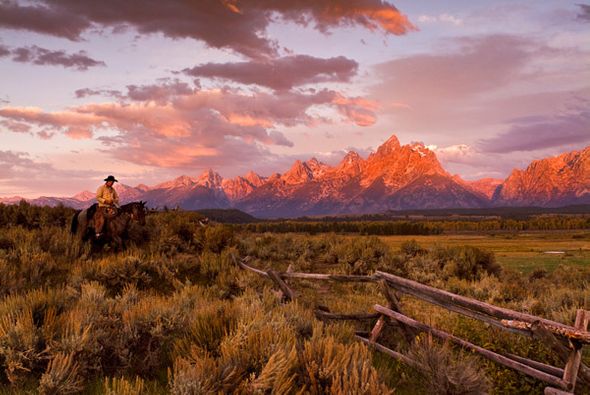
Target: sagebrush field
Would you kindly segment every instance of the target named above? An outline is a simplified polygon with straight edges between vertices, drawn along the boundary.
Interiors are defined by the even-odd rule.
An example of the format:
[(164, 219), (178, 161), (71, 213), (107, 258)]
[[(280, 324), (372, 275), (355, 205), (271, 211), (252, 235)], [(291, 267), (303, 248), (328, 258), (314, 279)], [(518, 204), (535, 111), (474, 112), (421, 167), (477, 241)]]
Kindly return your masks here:
[[(372, 321), (362, 325), (317, 321), (312, 310), (320, 304), (335, 312), (370, 312), (374, 302), (386, 303), (374, 284), (350, 285), (292, 281), (299, 298), (293, 303), (284, 303), (270, 281), (237, 267), (231, 257), (250, 256), (255, 267), (308, 272), (362, 274), (381, 270), (494, 304), (572, 324), (577, 308), (590, 308), (590, 232), (583, 221), (571, 230), (451, 233), (447, 231), (432, 235), (376, 236), (347, 233), (260, 233), (246, 226), (215, 224), (201, 228), (198, 213), (166, 212), (149, 215), (147, 227), (134, 229), (130, 245), (123, 253), (104, 252), (90, 256), (88, 247), (70, 236), (67, 223), (72, 211), (64, 208), (36, 208), (25, 204), (0, 207), (0, 393), (179, 394), (224, 393), (340, 393), (365, 394), (404, 393), (411, 394), (542, 393), (544, 384), (420, 334), (411, 345), (392, 329), (383, 340), (431, 368), (417, 371), (366, 347), (355, 339), (355, 331), (369, 330)], [(400, 298), (404, 313), (481, 345), (558, 365), (556, 357), (538, 342), (505, 333), (407, 297)], [(579, 384), (576, 392), (587, 393), (590, 389)], [(586, 349), (583, 361), (590, 364), (590, 355)]]

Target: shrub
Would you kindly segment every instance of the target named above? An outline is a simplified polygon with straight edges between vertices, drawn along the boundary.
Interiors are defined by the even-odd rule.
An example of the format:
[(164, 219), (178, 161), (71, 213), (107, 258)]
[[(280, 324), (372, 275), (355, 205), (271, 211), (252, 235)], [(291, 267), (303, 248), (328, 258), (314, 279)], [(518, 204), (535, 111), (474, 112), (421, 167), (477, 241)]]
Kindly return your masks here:
[(232, 228), (226, 225), (210, 225), (205, 228), (204, 234), (202, 240), (202, 246), (204, 250), (209, 251), (215, 253), (220, 253), (225, 248), (233, 244), (233, 238), (234, 236)]
[(82, 378), (78, 375), (79, 366), (74, 360), (73, 354), (57, 354), (48, 365), (46, 372), (42, 376), (40, 380), (39, 393), (42, 394), (56, 394), (68, 394), (80, 392), (83, 388)]
[(500, 266), (496, 263), (494, 254), (472, 246), (463, 246), (459, 247), (453, 247), (436, 251), (435, 253), (441, 261), (444, 268), (444, 272), (448, 275), (468, 280), (478, 280), (484, 272), (493, 275), (498, 275), (501, 271)]
[(373, 236), (371, 237), (357, 237), (349, 239), (342, 243), (336, 245), (332, 248), (333, 252), (337, 257), (338, 263), (342, 271), (348, 274), (364, 275), (372, 272), (380, 266), (386, 266), (384, 264), (390, 253), (389, 247), (378, 238)]
[(434, 342), (431, 336), (426, 336), (422, 335), (413, 343), (407, 355), (419, 365), (418, 369), (423, 378), (423, 384), (428, 393), (434, 393), (454, 395), (480, 394), (488, 392), (489, 386), (488, 382), (483, 372), (478, 366), (477, 361), (472, 357), (463, 354), (455, 355), (447, 342), (442, 347)]
[(236, 329), (237, 321), (239, 312), (233, 303), (210, 302), (202, 305), (198, 309), (194, 309), (183, 329), (185, 335), (181, 339), (176, 341), (176, 354), (186, 357), (190, 355), (192, 346), (195, 346), (214, 355), (218, 355), (221, 341), (233, 331)]
[(420, 254), (422, 254), (426, 252), (426, 250), (421, 247), (417, 242), (417, 241), (413, 239), (408, 241), (403, 242), (400, 246), (400, 250), (401, 254), (402, 254), (409, 257), (414, 257)]
[(40, 344), (39, 331), (34, 322), (32, 311), (30, 310), (14, 311), (0, 317), (0, 358), (4, 361), (5, 373), (10, 383), (15, 384), (24, 379), (29, 373), (37, 368), (41, 362), (43, 351)]
[(104, 395), (140, 395), (144, 394), (146, 387), (144, 380), (136, 376), (134, 380), (121, 377), (119, 378), (105, 378), (102, 384), (102, 390)]

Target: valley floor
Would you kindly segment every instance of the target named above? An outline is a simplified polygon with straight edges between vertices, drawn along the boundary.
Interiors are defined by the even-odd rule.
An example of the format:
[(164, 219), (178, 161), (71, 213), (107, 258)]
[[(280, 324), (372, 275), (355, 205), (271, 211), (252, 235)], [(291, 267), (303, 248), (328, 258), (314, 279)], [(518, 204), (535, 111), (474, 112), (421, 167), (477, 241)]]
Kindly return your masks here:
[(549, 231), (543, 232), (536, 232), (505, 233), (493, 234), (451, 234), (427, 236), (382, 236), (382, 240), (392, 247), (397, 249), (405, 242), (409, 240), (415, 240), (424, 247), (428, 248), (436, 245), (449, 246), (461, 246), (468, 245), (494, 252), (498, 263), (504, 267), (527, 273), (537, 269), (554, 270), (559, 264), (584, 266), (590, 269), (590, 231)]

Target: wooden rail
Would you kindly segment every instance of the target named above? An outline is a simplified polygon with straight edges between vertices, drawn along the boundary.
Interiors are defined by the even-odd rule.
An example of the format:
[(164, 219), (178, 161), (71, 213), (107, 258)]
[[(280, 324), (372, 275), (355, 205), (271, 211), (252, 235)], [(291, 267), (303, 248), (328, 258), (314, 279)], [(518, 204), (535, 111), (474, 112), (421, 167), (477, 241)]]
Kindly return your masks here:
[(563, 380), (554, 375), (538, 369), (531, 367), (530, 364), (521, 362), (491, 351), (459, 338), (446, 332), (432, 328), (427, 325), (412, 319), (402, 314), (398, 313), (379, 305), (375, 305), (374, 309), (379, 312), (404, 324), (430, 334), (441, 339), (450, 341), (465, 349), (475, 352), (493, 361), (535, 378), (564, 389), (569, 389), (567, 383)]
[[(377, 304), (373, 306), (374, 313), (339, 314), (320, 309), (315, 310), (316, 317), (322, 319), (366, 321), (376, 319), (373, 329), (365, 335), (357, 335), (358, 339), (372, 346), (377, 350), (414, 367), (420, 368), (420, 364), (400, 352), (391, 349), (377, 342), (386, 324), (396, 324), (408, 342), (412, 342), (416, 333), (425, 332), (478, 354), (497, 363), (542, 381), (552, 386), (545, 389), (545, 394), (572, 394), (578, 379), (590, 386), (590, 369), (581, 362), (581, 353), (583, 345), (590, 344), (590, 333), (588, 329), (590, 322), (590, 311), (578, 310), (575, 325), (571, 326), (528, 314), (496, 306), (429, 286), (385, 272), (377, 271), (371, 276), (307, 273), (281, 272), (260, 270), (248, 264), (250, 260), (248, 257), (240, 260), (232, 256), (236, 264), (240, 267), (271, 279), (281, 291), (287, 301), (293, 300), (296, 295), (286, 282), (287, 279), (375, 283), (379, 285), (387, 303), (387, 307)], [(497, 353), (408, 317), (401, 310), (396, 292), (408, 295), (510, 332), (534, 338), (549, 346), (566, 365), (563, 369), (516, 355)]]

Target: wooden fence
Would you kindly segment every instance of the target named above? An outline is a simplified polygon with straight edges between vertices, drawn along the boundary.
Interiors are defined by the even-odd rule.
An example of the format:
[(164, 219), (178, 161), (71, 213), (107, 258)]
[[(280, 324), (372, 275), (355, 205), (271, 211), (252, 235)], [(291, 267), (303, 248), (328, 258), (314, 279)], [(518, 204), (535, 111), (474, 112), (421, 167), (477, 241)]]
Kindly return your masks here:
[[(545, 389), (545, 394), (573, 394), (577, 379), (590, 386), (590, 368), (581, 362), (582, 347), (590, 343), (590, 334), (587, 330), (590, 322), (590, 311), (578, 309), (574, 327), (557, 322), (493, 305), (435, 288), (404, 278), (380, 271), (368, 276), (306, 273), (284, 272), (260, 270), (249, 265), (249, 257), (239, 260), (233, 257), (236, 264), (244, 270), (248, 270), (268, 278), (279, 288), (287, 301), (295, 300), (296, 294), (286, 282), (292, 279), (317, 280), (323, 281), (375, 283), (379, 286), (387, 302), (386, 306), (374, 304), (374, 313), (338, 314), (319, 309), (315, 311), (317, 318), (337, 320), (376, 320), (370, 333), (357, 335), (358, 339), (380, 351), (406, 364), (420, 368), (419, 363), (405, 355), (389, 348), (377, 342), (387, 322), (396, 323), (407, 340), (411, 343), (417, 333), (424, 332), (478, 354), (497, 363), (549, 384)], [(549, 346), (564, 363), (564, 369), (508, 353), (500, 354), (413, 319), (403, 314), (398, 299), (398, 293), (405, 294), (477, 320), (509, 332), (530, 337), (540, 341)]]

